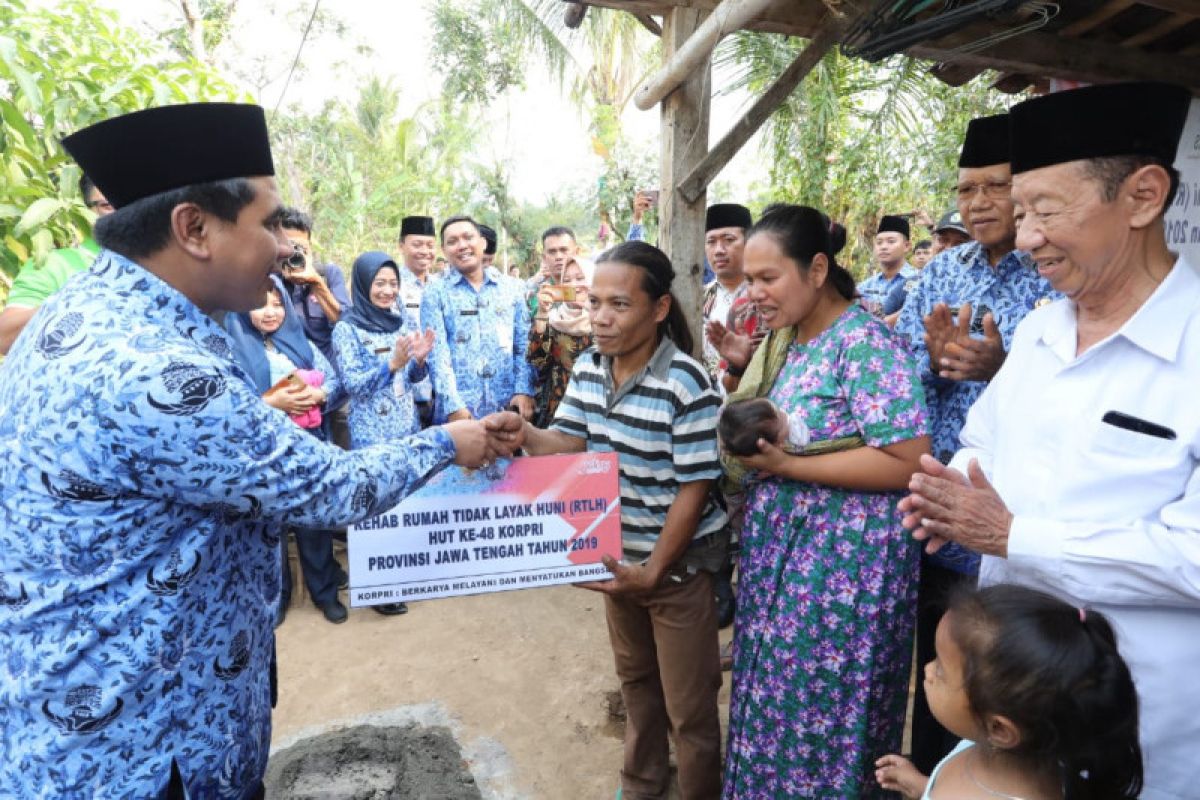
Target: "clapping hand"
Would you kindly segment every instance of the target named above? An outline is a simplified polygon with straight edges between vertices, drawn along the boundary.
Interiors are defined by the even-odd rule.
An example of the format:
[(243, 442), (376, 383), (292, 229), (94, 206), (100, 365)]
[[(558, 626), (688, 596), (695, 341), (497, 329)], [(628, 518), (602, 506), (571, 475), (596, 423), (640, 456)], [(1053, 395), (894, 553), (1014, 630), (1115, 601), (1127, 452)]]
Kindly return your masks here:
[(409, 335), (409, 357), (413, 359), (419, 365), (423, 365), (434, 347), (436, 340), (436, 335), (432, 329), (426, 329), (424, 333), (413, 333)]
[(913, 474), (909, 486), (910, 494), (899, 503), (899, 510), (905, 514), (901, 524), (913, 532), (914, 538), (927, 542), (926, 551), (933, 554), (948, 541), (954, 541), (976, 552), (1003, 557), (1007, 557), (1007, 544), (1013, 516), (984, 474), (977, 460), (971, 459), (966, 476), (942, 464), (929, 455), (923, 455), (920, 462), (922, 471)]
[(394, 346), (392, 355), (389, 362), (389, 369), (394, 373), (403, 368), (407, 363), (410, 353), (411, 340), (409, 335), (404, 335), (397, 338)]
[(938, 303), (930, 314), (925, 317), (925, 343), (929, 354), (931, 370), (949, 380), (960, 381), (988, 381), (998, 372), (1006, 357), (1002, 337), (990, 312), (983, 316), (983, 338), (973, 338), (969, 332), (973, 313), (971, 305), (964, 303), (959, 310), (956, 322), (945, 303)]
[(929, 314), (923, 317), (923, 321), (925, 330), (924, 341), (929, 357), (930, 370), (935, 373), (940, 373), (943, 354), (946, 345), (954, 339), (957, 333), (954, 318), (946, 303), (937, 303)]
[(761, 337), (756, 342), (754, 337), (738, 334), (728, 329), (726, 325), (718, 321), (710, 321), (705, 326), (705, 335), (707, 340), (718, 352), (728, 365), (736, 370), (744, 370), (748, 364)]
[(986, 313), (983, 318), (983, 339), (973, 338), (970, 334), (972, 311), (970, 304), (963, 304), (953, 340), (944, 345), (940, 362), (940, 373), (945, 378), (958, 381), (988, 381), (998, 372), (1006, 357), (1003, 341), (991, 313)]

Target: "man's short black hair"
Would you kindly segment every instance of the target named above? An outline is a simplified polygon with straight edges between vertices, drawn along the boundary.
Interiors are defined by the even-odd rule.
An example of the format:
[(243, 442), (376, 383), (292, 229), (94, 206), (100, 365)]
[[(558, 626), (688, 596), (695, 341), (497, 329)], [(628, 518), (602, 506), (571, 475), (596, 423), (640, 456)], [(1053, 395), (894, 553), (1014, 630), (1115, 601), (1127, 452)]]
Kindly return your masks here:
[(453, 224), (461, 222), (469, 222), (475, 229), (478, 235), (482, 235), (482, 231), (478, 222), (472, 217), (468, 215), (456, 215), (448, 218), (441, 225), (439, 231), (439, 241), (444, 241), (444, 233), (447, 227)]
[(933, 243), (929, 240), (922, 240), (917, 242), (913, 249), (914, 251), (918, 250), (927, 249), (931, 249)]
[(311, 235), (313, 224), (311, 216), (297, 208), (285, 206), (281, 211), (280, 222), (283, 229), (303, 232)]
[(87, 174), (81, 174), (78, 184), (80, 194), (85, 203), (89, 203), (91, 194), (96, 190), (96, 186)]
[(565, 226), (554, 226), (545, 230), (541, 236), (541, 242), (544, 247), (546, 239), (552, 236), (568, 235), (574, 243), (576, 240), (573, 230)]
[(140, 199), (123, 206), (98, 220), (94, 229), (95, 240), (103, 247), (135, 260), (156, 253), (166, 246), (170, 238), (171, 213), (176, 206), (185, 203), (193, 203), (203, 210), (227, 222), (234, 223), (242, 209), (254, 201), (256, 194), (252, 183), (246, 178), (236, 178), (182, 187)]

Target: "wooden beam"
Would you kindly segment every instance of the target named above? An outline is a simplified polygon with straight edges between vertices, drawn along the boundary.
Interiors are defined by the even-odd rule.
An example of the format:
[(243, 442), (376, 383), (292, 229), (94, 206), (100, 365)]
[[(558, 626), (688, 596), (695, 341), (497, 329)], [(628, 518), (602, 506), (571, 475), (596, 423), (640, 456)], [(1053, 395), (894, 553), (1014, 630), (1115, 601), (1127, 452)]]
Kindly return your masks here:
[[(694, 341), (693, 356), (700, 358), (703, 339), (702, 303), (703, 293), (704, 225), (706, 206), (706, 191), (690, 200), (671, 190), (696, 162), (700, 161), (708, 151), (711, 88), (710, 83), (711, 63), (706, 58), (699, 68), (690, 72), (676, 90), (664, 99), (661, 109), (661, 184), (666, 190), (661, 194), (660, 245), (672, 261), (675, 273), (672, 289), (687, 319)], [(663, 16), (663, 60), (665, 64), (692, 37), (705, 18), (706, 12), (691, 8), (674, 8)]]
[(1189, 24), (1196, 18), (1192, 15), (1176, 14), (1165, 18), (1158, 23), (1149, 27), (1141, 32), (1126, 39), (1121, 42), (1121, 47), (1128, 48), (1137, 48), (1151, 43)]
[(662, 33), (662, 27), (650, 14), (639, 14), (633, 15), (644, 28), (657, 37), (661, 37)]
[(1063, 36), (1072, 37), (1081, 35), (1099, 26), (1134, 5), (1135, 0), (1111, 0), (1092, 13), (1062, 28), (1058, 33)]
[(687, 40), (679, 45), (660, 70), (650, 77), (634, 94), (634, 103), (640, 110), (648, 110), (656, 105), (684, 81), (686, 77), (707, 62), (716, 44), (727, 35), (741, 29), (771, 4), (774, 0), (724, 0), (704, 21)]
[(1194, 16), (1200, 16), (1200, 5), (1194, 0), (1139, 0), (1139, 4), (1163, 11)]
[(1030, 86), (1033, 82), (1028, 75), (1013, 73), (1009, 73), (1001, 76), (991, 84), (992, 88), (1007, 94), (1017, 94)]
[(1031, 75), (1097, 82), (1120, 80), (1167, 80), (1196, 90), (1200, 88), (1200, 61), (1176, 55), (1124, 49), (1047, 33), (1029, 32), (976, 52), (958, 52), (958, 48), (980, 40), (995, 32), (992, 26), (976, 24), (937, 40), (910, 47), (905, 52), (914, 57)]
[(830, 15), (818, 34), (732, 127), (715, 147), (690, 171), (677, 188), (686, 200), (692, 202), (703, 194), (710, 183), (771, 115), (792, 93), (804, 78), (840, 39), (845, 27), (843, 21)]

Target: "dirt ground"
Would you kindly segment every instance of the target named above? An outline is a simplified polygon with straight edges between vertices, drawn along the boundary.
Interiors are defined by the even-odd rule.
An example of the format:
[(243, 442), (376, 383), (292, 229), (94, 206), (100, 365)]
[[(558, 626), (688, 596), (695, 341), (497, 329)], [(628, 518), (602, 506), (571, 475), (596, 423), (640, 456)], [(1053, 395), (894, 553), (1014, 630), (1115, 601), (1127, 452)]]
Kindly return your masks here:
[[(610, 715), (610, 694), (617, 690), (600, 595), (570, 587), (554, 587), (411, 603), (408, 615), (387, 618), (367, 609), (352, 609), (346, 624), (330, 625), (306, 598), (297, 597), (278, 635), (280, 698), (274, 716), (272, 771), (286, 748), (315, 735), (358, 725), (445, 727), (454, 738), (483, 798), (612, 798), (616, 790), (621, 759), (621, 723)], [(427, 797), (458, 797), (462, 787), (459, 765), (445, 765), (446, 786)], [(310, 795), (331, 799), (356, 796), (336, 789), (332, 778), (327, 789)], [(728, 673), (721, 697), (723, 718), (727, 715)], [(282, 798), (291, 793), (278, 791), (272, 796)], [(365, 797), (403, 796), (361, 794)]]

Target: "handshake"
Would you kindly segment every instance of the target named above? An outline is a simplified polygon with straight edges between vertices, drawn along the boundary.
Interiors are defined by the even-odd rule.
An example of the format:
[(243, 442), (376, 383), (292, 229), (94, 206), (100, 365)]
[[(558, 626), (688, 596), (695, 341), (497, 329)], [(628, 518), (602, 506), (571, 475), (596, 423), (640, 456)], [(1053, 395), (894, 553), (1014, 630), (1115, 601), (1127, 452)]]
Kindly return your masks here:
[(448, 423), (441, 427), (453, 438), (456, 448), (455, 464), (471, 468), (487, 466), (499, 458), (510, 458), (525, 443), (527, 422), (518, 414), (509, 410), (491, 414), (480, 420), (461, 420)]

